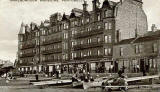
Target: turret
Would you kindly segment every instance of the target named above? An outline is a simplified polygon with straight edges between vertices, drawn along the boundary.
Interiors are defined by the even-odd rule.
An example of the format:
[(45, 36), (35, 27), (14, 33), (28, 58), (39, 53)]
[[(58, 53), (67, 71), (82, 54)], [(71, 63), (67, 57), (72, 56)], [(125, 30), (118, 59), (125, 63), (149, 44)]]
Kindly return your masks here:
[(94, 0), (92, 1), (93, 7), (93, 11), (94, 11), (98, 8), (100, 4), (99, 0)]
[(25, 26), (23, 22), (22, 21), (19, 33), (19, 35), (22, 34), (26, 33), (25, 32)]

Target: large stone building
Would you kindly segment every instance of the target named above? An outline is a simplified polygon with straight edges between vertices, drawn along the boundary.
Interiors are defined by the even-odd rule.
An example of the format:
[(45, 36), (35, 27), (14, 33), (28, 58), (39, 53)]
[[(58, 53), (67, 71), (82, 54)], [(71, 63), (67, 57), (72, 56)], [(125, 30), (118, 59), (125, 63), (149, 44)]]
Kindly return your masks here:
[(18, 64), (21, 71), (35, 70), (40, 72), (41, 71), (45, 71), (49, 73), (53, 73), (57, 70), (61, 70), (63, 72), (67, 72), (71, 73), (74, 72), (75, 68), (79, 68), (84, 69), (91, 72), (100, 72), (109, 71), (110, 67), (113, 67), (113, 45), (121, 40), (132, 38), (138, 35), (144, 35), (147, 31), (148, 26), (147, 25), (147, 18), (144, 12), (142, 7), (143, 3), (141, 0), (120, 0), (120, 2), (116, 2), (105, 0), (100, 8), (98, 0), (93, 0), (92, 2), (93, 6), (92, 11), (88, 11), (87, 8), (88, 5), (86, 1), (84, 2), (82, 10), (76, 8), (72, 9), (72, 11), (70, 15), (63, 14), (63, 16), (58, 13), (51, 15), (49, 20), (42, 22), (39, 26), (34, 23), (31, 23), (30, 26), (22, 24), (18, 37), (19, 38), (18, 49), (18, 58), (19, 62)]

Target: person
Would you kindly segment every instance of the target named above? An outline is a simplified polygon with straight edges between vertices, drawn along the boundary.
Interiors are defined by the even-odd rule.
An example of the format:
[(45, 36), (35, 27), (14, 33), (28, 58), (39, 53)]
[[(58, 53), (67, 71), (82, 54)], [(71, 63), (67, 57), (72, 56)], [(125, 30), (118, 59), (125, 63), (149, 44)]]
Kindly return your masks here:
[(91, 83), (92, 82), (94, 81), (94, 80), (92, 76), (90, 78)]
[(56, 71), (56, 78), (59, 78), (59, 71)]
[(118, 72), (119, 77), (122, 77), (123, 70), (121, 68)]
[(143, 71), (143, 76), (146, 76), (146, 72), (144, 68), (143, 70), (142, 73)]
[(90, 79), (91, 76), (89, 72), (88, 72), (86, 76), (87, 76), (87, 79)]
[(36, 81), (38, 81), (39, 80), (38, 75), (39, 74), (35, 74)]

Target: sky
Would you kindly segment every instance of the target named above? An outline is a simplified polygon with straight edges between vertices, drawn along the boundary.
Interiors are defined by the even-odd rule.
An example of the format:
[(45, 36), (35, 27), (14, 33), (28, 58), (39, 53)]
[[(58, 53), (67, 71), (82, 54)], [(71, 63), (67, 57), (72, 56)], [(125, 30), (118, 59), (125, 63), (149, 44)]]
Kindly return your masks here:
[[(10, 60), (13, 62), (15, 61), (16, 57), (18, 41), (18, 33), (22, 22), (25, 24), (30, 24), (30, 22), (34, 22), (39, 24), (40, 22), (46, 20), (44, 19), (49, 19), (49, 16), (57, 12), (69, 14), (73, 8), (78, 8), (82, 9), (83, 0), (75, 0), (76, 2), (70, 2), (74, 0), (70, 0), (66, 1), (59, 0), (59, 2), (54, 1), (56, 0), (44, 1), (37, 0), (37, 1), (30, 0), (23, 2), (14, 1), (6, 0), (0, 0), (0, 59), (9, 60)], [(160, 0), (143, 0), (143, 8), (148, 18), (148, 21), (149, 31), (152, 24), (156, 24), (159, 29), (160, 27), (160, 11), (159, 13), (160, 5)], [(88, 4), (89, 4), (88, 9), (89, 10), (93, 9), (92, 8), (91, 0), (87, 0)], [(118, 0), (109, 0), (112, 1), (120, 1)], [(101, 4), (104, 0), (100, 0)]]

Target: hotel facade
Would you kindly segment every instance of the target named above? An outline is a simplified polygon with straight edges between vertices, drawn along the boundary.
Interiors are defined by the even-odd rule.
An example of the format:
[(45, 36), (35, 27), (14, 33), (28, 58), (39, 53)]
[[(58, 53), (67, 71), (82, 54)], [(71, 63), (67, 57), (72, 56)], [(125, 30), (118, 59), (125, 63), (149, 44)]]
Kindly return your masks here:
[(99, 0), (92, 0), (92, 11), (88, 11), (87, 8), (88, 5), (86, 1), (83, 4), (83, 9), (79, 9), (75, 8), (71, 10), (71, 14), (67, 15), (65, 14), (61, 15), (60, 13), (56, 13), (50, 16), (49, 20), (45, 20), (39, 25), (32, 23), (29, 25), (22, 23), (18, 36), (18, 59), (17, 66), (20, 71), (27, 73), (28, 71), (45, 72), (52, 75), (55, 71), (59, 70), (63, 73), (65, 72), (69, 73), (73, 73), (79, 70), (84, 70), (90, 72), (102, 73), (105, 72), (117, 72), (118, 68), (116, 69), (118, 63), (115, 63), (115, 58), (113, 57), (114, 51), (114, 45), (119, 43), (122, 40), (134, 38), (138, 35), (143, 35), (147, 33), (148, 28), (147, 17), (143, 9), (143, 4), (142, 0), (121, 0), (118, 2), (116, 2), (105, 0), (100, 8), (99, 4)]

